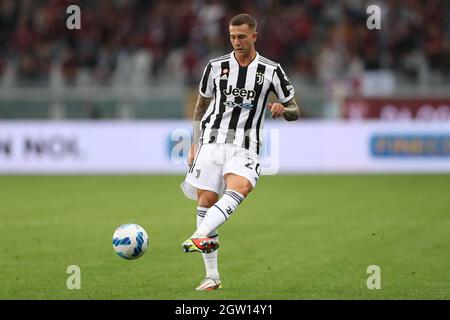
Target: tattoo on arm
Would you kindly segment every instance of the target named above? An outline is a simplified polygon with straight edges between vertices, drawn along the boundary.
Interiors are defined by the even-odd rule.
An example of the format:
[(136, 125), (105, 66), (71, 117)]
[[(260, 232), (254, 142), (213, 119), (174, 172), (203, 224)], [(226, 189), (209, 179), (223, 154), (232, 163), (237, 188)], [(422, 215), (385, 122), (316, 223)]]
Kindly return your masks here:
[(208, 108), (211, 98), (206, 98), (198, 94), (198, 98), (195, 107), (194, 111), (193, 132), (193, 143), (198, 143), (200, 136), (201, 131), (200, 126), (200, 122), (205, 113)]
[(298, 106), (296, 103), (294, 98), (292, 98), (292, 99), (285, 103), (283, 103), (284, 108), (285, 106), (285, 111), (283, 114), (285, 120), (289, 121), (293, 121), (297, 120), (300, 116), (300, 111)]

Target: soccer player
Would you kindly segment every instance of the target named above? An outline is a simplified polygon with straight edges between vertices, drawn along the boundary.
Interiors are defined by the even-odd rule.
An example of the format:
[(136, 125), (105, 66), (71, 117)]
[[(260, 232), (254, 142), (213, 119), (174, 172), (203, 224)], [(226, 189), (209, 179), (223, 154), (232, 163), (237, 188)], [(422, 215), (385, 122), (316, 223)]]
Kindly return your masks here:
[(229, 21), (229, 35), (234, 50), (229, 54), (210, 60), (205, 69), (199, 85), (199, 94), (194, 113), (193, 142), (188, 155), (189, 171), (181, 187), (187, 197), (197, 201), (197, 229), (190, 238), (181, 244), (185, 252), (201, 252), (206, 270), (206, 277), (196, 289), (201, 290), (212, 290), (222, 288), (218, 270), (218, 252), (219, 242), (217, 229), (227, 221), (240, 204), (255, 186), (260, 174), (259, 152), (261, 145), (261, 131), (263, 127), (265, 109), (269, 93), (273, 91), (277, 96), (279, 103), (267, 104), (273, 119), (282, 116), (288, 121), (298, 120), (300, 113), (294, 98), (294, 89), (280, 65), (259, 55), (255, 48), (257, 23), (253, 17), (247, 14), (239, 14)]

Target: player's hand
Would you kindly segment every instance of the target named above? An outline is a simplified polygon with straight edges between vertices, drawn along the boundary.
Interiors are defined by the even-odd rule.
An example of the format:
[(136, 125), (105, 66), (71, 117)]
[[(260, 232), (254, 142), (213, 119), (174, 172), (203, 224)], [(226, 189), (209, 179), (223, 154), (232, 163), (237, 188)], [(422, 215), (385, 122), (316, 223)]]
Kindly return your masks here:
[(187, 160), (187, 161), (189, 168), (192, 164), (194, 160), (195, 155), (197, 150), (197, 144), (192, 144), (188, 153)]
[(269, 102), (268, 107), (272, 114), (272, 118), (274, 119), (281, 116), (285, 111), (285, 109), (283, 105), (279, 103), (270, 103)]

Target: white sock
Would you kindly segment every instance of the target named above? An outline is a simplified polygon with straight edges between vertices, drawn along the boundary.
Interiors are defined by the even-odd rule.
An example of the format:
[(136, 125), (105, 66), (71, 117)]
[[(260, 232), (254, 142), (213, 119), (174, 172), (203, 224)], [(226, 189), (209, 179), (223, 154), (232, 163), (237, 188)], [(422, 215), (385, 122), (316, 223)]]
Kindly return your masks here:
[[(208, 210), (208, 208), (201, 207), (197, 207), (197, 228), (201, 225)], [(218, 232), (217, 229), (215, 229), (206, 236), (209, 237), (213, 237), (217, 236)]]
[(225, 193), (221, 199), (215, 203), (212, 207), (208, 209), (206, 214), (202, 222), (197, 228), (196, 232), (195, 232), (191, 238), (206, 237), (223, 224), (231, 215), (242, 201), (245, 197), (243, 195), (231, 189), (227, 189)]
[[(202, 255), (204, 262), (206, 273), (206, 278), (217, 280), (221, 279), (220, 278), (218, 270), (218, 249), (213, 252), (209, 253), (202, 253)], [(218, 241), (218, 236), (217, 239)]]
[[(202, 253), (204, 263), (206, 272), (206, 278), (217, 280), (221, 279), (220, 278), (218, 270), (218, 249), (211, 253)], [(209, 208), (197, 207), (197, 228), (201, 224), (208, 209)], [(207, 236), (212, 237), (218, 239), (217, 229), (215, 231)]]

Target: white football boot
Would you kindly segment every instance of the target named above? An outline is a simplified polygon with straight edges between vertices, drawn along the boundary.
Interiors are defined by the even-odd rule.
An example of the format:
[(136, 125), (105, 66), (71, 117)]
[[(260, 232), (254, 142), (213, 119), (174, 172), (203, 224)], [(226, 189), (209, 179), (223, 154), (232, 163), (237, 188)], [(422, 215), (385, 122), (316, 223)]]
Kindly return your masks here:
[(215, 290), (223, 288), (222, 287), (221, 281), (217, 279), (213, 279), (207, 278), (206, 277), (196, 289), (198, 291), (210, 291)]

